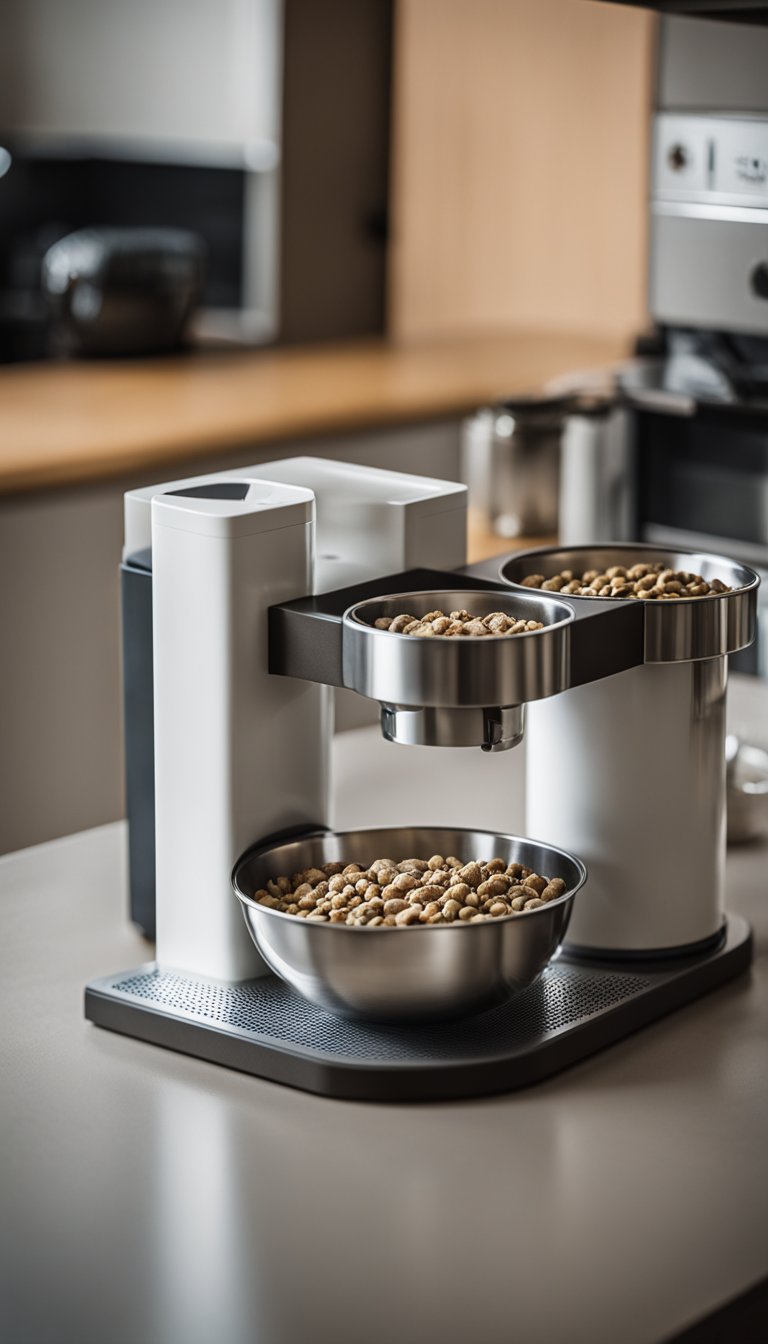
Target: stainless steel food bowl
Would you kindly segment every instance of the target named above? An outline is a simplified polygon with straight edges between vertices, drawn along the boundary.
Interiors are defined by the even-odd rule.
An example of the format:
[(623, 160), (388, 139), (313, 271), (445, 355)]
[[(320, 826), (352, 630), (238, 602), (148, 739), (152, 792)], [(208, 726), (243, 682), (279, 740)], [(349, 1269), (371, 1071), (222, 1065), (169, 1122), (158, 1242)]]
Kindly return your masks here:
[[(700, 573), (707, 582), (717, 578), (730, 587), (730, 592), (674, 601), (644, 600), (645, 620), (645, 663), (698, 660), (726, 655), (747, 647), (755, 638), (759, 575), (748, 567), (719, 555), (634, 543), (564, 548), (548, 548), (518, 553), (500, 562), (499, 576), (519, 591), (532, 591), (519, 586), (526, 575), (536, 572), (550, 578), (567, 568), (582, 573), (588, 569), (645, 562), (649, 564), (660, 563), (672, 569)], [(574, 604), (627, 600), (557, 594)]]
[[(232, 881), (252, 939), (268, 965), (301, 995), (325, 1009), (345, 1017), (383, 1021), (424, 1020), (465, 1016), (498, 1004), (532, 983), (556, 953), (567, 929), (574, 897), (587, 878), (583, 862), (560, 849), (532, 840), (468, 829), (383, 828), (348, 832), (316, 832), (277, 845), (251, 848), (235, 865)], [(378, 858), (430, 857), (434, 854), (486, 861), (498, 856), (507, 863), (520, 862), (546, 877), (561, 877), (567, 885), (563, 896), (533, 911), (485, 922), (399, 928), (369, 928), (307, 921), (258, 904), (252, 897), (270, 879), (337, 860), (368, 865)]]
[[(567, 687), (570, 624), (574, 619), (572, 607), (554, 595), (498, 589), (419, 591), (368, 599), (352, 606), (343, 616), (343, 685), (381, 704), (383, 735), (389, 740), (409, 744), (458, 747), (479, 745), (490, 751), (509, 749), (523, 738), (523, 703), (558, 693)], [(436, 609), (446, 612), (464, 607), (481, 618), (500, 609), (518, 619), (541, 621), (543, 628), (512, 637), (496, 636), (422, 639), (375, 628), (376, 618), (407, 612), (423, 614)]]

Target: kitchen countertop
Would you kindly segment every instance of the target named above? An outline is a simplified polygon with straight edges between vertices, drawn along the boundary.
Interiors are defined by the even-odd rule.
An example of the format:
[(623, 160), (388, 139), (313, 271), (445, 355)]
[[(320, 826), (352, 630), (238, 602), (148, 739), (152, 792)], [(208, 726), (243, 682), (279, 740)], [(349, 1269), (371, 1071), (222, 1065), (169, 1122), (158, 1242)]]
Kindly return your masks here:
[(186, 355), (164, 359), (30, 364), (0, 368), (0, 494), (101, 479), (275, 441), (460, 416), (501, 397), (534, 392), (551, 378), (571, 371), (613, 364), (628, 352), (621, 340), (549, 331), (522, 331), (512, 334), (396, 346), (381, 342)]
[[(501, 1344), (659, 1344), (748, 1290), (766, 1275), (768, 950), (767, 843), (728, 852), (728, 904), (753, 922), (756, 944), (753, 972), (545, 1083), (512, 1096), (437, 1106), (383, 1106), (330, 1102), (96, 1029), (82, 1019), (84, 981), (148, 959), (148, 947), (125, 920), (125, 828), (116, 824), (0, 859), (2, 994), (2, 1296), (8, 1344), (385, 1344)], [(337, 737), (337, 822), (355, 824), (377, 752), (368, 729)], [(424, 792), (429, 812), (458, 807), (456, 784), (428, 761), (432, 754), (413, 749), (411, 785)], [(732, 718), (765, 723), (767, 688), (734, 678)], [(376, 771), (383, 802), (393, 808), (398, 776)], [(706, 1337), (752, 1344), (761, 1335), (742, 1332)], [(489, 761), (502, 772), (507, 756)]]

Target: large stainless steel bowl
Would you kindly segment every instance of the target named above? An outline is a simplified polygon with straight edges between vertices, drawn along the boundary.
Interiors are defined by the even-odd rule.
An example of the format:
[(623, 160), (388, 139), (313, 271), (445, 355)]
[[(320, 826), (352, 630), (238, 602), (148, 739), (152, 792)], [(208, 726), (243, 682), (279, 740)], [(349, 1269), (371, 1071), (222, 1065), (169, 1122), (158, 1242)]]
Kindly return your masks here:
[[(463, 1016), (494, 1006), (532, 983), (556, 953), (567, 929), (574, 897), (587, 878), (584, 863), (570, 854), (541, 842), (476, 830), (421, 828), (383, 828), (348, 832), (318, 832), (275, 845), (250, 849), (235, 865), (232, 881), (251, 936), (268, 965), (306, 999), (341, 1016), (383, 1021), (423, 1020)], [(333, 861), (371, 863), (378, 858), (430, 857), (434, 854), (455, 855), (465, 861), (501, 858), (507, 863), (520, 862), (546, 877), (561, 877), (567, 885), (563, 896), (533, 911), (488, 922), (400, 928), (369, 928), (307, 921), (259, 905), (252, 897), (269, 879)]]

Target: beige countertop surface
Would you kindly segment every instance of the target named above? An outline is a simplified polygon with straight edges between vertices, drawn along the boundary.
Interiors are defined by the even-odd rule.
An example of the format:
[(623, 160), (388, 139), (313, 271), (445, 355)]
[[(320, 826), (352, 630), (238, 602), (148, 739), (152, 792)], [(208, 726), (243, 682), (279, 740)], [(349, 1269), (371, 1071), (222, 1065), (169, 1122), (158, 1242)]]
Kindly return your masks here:
[(536, 392), (551, 378), (579, 369), (604, 367), (627, 355), (622, 341), (554, 331), (528, 331), (398, 346), (381, 341), (253, 351), (196, 353), (181, 357), (123, 361), (78, 361), (8, 366), (0, 370), (0, 494), (103, 479), (279, 441), (460, 416), (499, 398)]
[[(403, 1344), (659, 1344), (753, 1286), (768, 1272), (765, 1230), (768, 1189), (768, 968), (768, 843), (728, 852), (728, 906), (750, 918), (756, 934), (753, 971), (557, 1077), (516, 1095), (436, 1106), (381, 1106), (323, 1100), (100, 1030), (83, 1021), (82, 988), (87, 979), (147, 960), (150, 950), (125, 919), (125, 827), (119, 823), (0, 859), (2, 1074), (0, 1118), (3, 1207), (0, 1294), (9, 1344)], [(368, 728), (336, 738), (337, 824), (356, 824), (374, 770), (383, 823), (401, 806), (391, 747)], [(412, 748), (409, 782), (431, 816), (487, 807), (469, 782), (463, 797), (430, 752)], [(509, 755), (490, 759), (495, 807), (519, 807), (519, 783)], [(736, 718), (765, 720), (766, 689), (734, 679)]]

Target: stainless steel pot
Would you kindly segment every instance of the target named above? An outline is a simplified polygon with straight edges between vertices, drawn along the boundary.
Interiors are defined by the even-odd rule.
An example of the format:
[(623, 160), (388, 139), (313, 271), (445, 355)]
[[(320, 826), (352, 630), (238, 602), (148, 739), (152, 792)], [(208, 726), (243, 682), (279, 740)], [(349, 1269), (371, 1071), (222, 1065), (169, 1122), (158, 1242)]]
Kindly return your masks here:
[[(249, 850), (235, 865), (232, 881), (253, 941), (270, 968), (308, 1000), (340, 1016), (384, 1021), (423, 1020), (458, 1017), (486, 1009), (509, 998), (534, 981), (559, 949), (569, 921), (574, 897), (586, 879), (586, 868), (575, 856), (537, 841), (473, 830), (421, 828), (385, 829), (343, 832), (316, 832), (291, 841)], [(524, 864), (546, 877), (561, 877), (566, 883), (565, 895), (531, 912), (481, 923), (372, 929), (311, 922), (269, 909), (252, 899), (269, 879), (333, 861), (371, 863), (377, 858), (429, 857), (435, 853), (485, 861), (495, 857)]]

